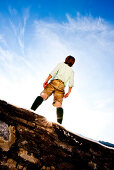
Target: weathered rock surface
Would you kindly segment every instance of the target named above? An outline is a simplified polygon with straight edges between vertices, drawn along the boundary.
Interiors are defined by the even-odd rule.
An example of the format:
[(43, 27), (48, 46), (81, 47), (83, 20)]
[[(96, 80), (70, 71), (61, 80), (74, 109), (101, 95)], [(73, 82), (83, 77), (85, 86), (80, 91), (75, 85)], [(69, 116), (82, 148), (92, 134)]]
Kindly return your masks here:
[(114, 150), (105, 147), (97, 143), (90, 141), (72, 133), (67, 131), (61, 126), (55, 123), (48, 122), (44, 117), (22, 108), (18, 108), (5, 102), (6, 101), (0, 101), (0, 169), (7, 170), (5, 169), (10, 169), (14, 170), (19, 169), (27, 170), (25, 169), (55, 170), (114, 170)]

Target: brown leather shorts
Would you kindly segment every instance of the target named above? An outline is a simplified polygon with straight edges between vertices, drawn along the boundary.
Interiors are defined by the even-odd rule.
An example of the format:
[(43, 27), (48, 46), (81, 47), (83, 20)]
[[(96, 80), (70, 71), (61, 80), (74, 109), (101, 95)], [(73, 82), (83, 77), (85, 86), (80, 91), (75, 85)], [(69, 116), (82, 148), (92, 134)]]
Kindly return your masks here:
[(46, 93), (48, 96), (49, 98), (53, 93), (54, 97), (53, 104), (54, 105), (56, 101), (60, 102), (62, 104), (63, 99), (64, 95), (65, 91), (64, 93), (64, 88), (65, 88), (64, 84), (61, 80), (55, 79), (56, 80), (52, 80), (46, 87), (42, 92), (42, 93)]

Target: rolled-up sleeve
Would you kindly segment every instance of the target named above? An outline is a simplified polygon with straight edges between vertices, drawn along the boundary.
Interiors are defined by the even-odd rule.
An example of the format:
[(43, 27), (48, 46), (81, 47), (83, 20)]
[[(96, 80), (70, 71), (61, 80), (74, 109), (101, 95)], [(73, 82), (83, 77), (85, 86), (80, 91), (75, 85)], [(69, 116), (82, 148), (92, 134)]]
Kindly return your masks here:
[(72, 71), (71, 74), (68, 85), (69, 87), (73, 87), (74, 85), (74, 71)]
[(50, 73), (50, 74), (52, 77), (56, 75), (60, 67), (60, 62)]

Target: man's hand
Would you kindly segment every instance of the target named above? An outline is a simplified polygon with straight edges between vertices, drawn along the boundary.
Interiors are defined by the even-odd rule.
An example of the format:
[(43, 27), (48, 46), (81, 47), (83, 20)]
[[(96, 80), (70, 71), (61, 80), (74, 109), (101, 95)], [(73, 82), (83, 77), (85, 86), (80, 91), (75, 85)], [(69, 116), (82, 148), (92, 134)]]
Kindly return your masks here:
[(69, 87), (68, 94), (67, 92), (64, 96), (64, 98), (67, 98), (71, 92), (72, 88), (73, 87)]
[(66, 93), (64, 96), (64, 98), (67, 98), (69, 95), (69, 93)]
[(44, 89), (47, 85), (49, 83), (47, 82), (49, 81), (45, 81), (43, 84)]
[(43, 87), (46, 88), (46, 87), (48, 83), (48, 82), (52, 77), (53, 76), (49, 75), (46, 80), (43, 84)]

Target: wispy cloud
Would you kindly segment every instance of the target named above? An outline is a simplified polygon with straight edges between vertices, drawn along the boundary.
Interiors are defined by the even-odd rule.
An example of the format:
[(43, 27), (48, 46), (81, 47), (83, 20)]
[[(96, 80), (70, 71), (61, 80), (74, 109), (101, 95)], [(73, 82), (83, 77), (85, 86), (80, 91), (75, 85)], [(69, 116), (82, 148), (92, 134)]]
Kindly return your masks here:
[[(27, 20), (29, 17), (29, 9), (25, 9), (22, 18), (19, 17), (19, 18), (16, 16), (18, 16), (18, 11), (15, 10), (17, 9), (13, 9), (9, 8), (9, 11), (11, 15), (10, 19), (10, 23), (12, 28), (14, 32), (14, 34), (17, 38), (17, 40), (23, 55), (24, 55), (24, 37), (25, 31)], [(16, 22), (17, 18), (18, 18), (18, 22), (17, 20)]]
[[(12, 60), (12, 55), (8, 50), (4, 50), (4, 49), (0, 47), (0, 57), (2, 61), (3, 59), (4, 63), (8, 60), (8, 62)], [(7, 64), (8, 64), (8, 63), (7, 62)]]
[(7, 47), (7, 43), (3, 35), (1, 33), (0, 35), (0, 45), (2, 45), (6, 47)]

